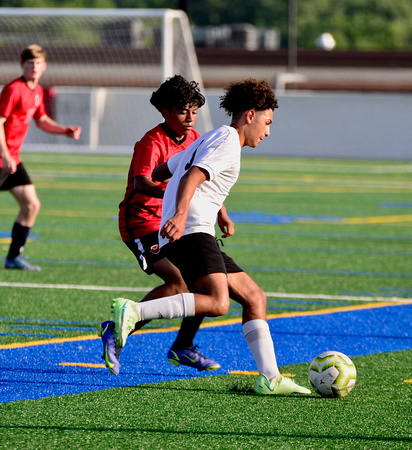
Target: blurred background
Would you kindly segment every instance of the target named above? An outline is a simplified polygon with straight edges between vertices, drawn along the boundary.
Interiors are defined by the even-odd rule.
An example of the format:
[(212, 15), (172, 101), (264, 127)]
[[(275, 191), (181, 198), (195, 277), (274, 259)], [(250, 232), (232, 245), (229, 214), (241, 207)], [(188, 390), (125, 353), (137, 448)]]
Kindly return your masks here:
[[(38, 8), (93, 8), (118, 10), (140, 8), (167, 8), (183, 10), (187, 15), (204, 88), (207, 94), (211, 120), (210, 126), (216, 127), (229, 120), (219, 108), (219, 98), (226, 83), (248, 76), (267, 79), (273, 86), (279, 99), (279, 109), (276, 113), (271, 138), (263, 142), (253, 153), (283, 155), (397, 159), (412, 159), (412, 133), (410, 125), (412, 114), (412, 2), (408, 0), (256, 0), (201, 0), (36, 0), (35, 5), (32, 0), (2, 0), (1, 7), (21, 9), (34, 6)], [(58, 84), (53, 76), (53, 54), (44, 81), (52, 87)], [(122, 46), (140, 46), (131, 32), (123, 37)], [(130, 148), (150, 124), (144, 123), (141, 130), (137, 127), (136, 137), (130, 137)], [(139, 86), (153, 91), (159, 80)], [(91, 82), (78, 80), (73, 84), (89, 86)], [(6, 83), (6, 78), (0, 74), (0, 83)], [(143, 101), (142, 108), (152, 108)], [(129, 80), (124, 86), (133, 87)], [(2, 60), (11, 58), (1, 54)], [(118, 43), (116, 53), (120, 52)]]

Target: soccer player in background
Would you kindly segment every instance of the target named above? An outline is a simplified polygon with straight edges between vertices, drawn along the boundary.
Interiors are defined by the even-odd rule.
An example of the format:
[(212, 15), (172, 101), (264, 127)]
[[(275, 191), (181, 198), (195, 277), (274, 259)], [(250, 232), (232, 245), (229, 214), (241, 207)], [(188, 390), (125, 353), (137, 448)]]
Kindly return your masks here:
[(230, 304), (230, 297), (236, 299), (243, 307), (243, 333), (259, 371), (259, 376), (254, 388), (256, 393), (268, 395), (294, 393), (309, 394), (310, 390), (295, 383), (279, 373), (272, 339), (266, 317), (266, 296), (263, 290), (227, 255), (221, 251), (216, 240), (214, 227), (217, 215), (232, 187), (236, 183), (240, 170), (241, 147), (248, 146), (254, 148), (270, 133), (274, 109), (278, 107), (277, 100), (268, 82), (248, 78), (243, 81), (228, 85), (220, 104), (231, 117), (231, 125), (221, 127), (203, 135), (191, 146), (154, 170), (152, 179), (159, 180), (170, 179), (164, 195), (164, 207), (159, 235), (159, 244), (169, 260), (179, 269), (190, 291), (175, 295), (138, 303), (130, 300), (120, 298), (113, 300), (112, 308), (115, 316), (115, 339), (118, 346), (123, 348), (130, 332), (134, 330), (137, 323), (153, 319), (167, 319), (179, 317), (204, 316), (214, 317), (227, 314)]
[(0, 191), (9, 190), (19, 205), (20, 209), (12, 229), (11, 244), (4, 265), (5, 269), (18, 269), (36, 271), (41, 270), (39, 266), (29, 264), (21, 255), (40, 208), (40, 202), (37, 196), (35, 188), (21, 161), (20, 151), (28, 130), (32, 118), (34, 118), (36, 125), (45, 132), (59, 134), (78, 140), (81, 132), (81, 126), (62, 126), (50, 118), (46, 113), (43, 98), (43, 89), (38, 83), (47, 66), (45, 52), (39, 45), (33, 44), (21, 51), (20, 65), (23, 71), (22, 76), (12, 81), (3, 88), (0, 98)]
[[(158, 243), (158, 233), (161, 220), (163, 197), (166, 183), (152, 181), (152, 172), (155, 167), (163, 163), (192, 144), (200, 135), (194, 128), (199, 108), (204, 105), (205, 100), (196, 82), (187, 80), (179, 74), (165, 81), (152, 95), (150, 102), (161, 114), (165, 121), (146, 133), (141, 140), (136, 143), (128, 174), (127, 186), (124, 198), (119, 206), (119, 229), (122, 240), (135, 256), (142, 270), (148, 275), (155, 274), (163, 280), (164, 284), (149, 292), (142, 301), (168, 296), (188, 291), (178, 269), (160, 251)], [(221, 367), (218, 363), (201, 355), (192, 341), (203, 319), (202, 316), (184, 319), (178, 336), (167, 356), (171, 364), (182, 364), (201, 370), (215, 370)], [(103, 345), (103, 358), (111, 372), (118, 375), (120, 367), (119, 359), (121, 349), (115, 345), (113, 334), (114, 322), (106, 321), (101, 324), (99, 331)], [(132, 332), (137, 330), (144, 324), (140, 324)]]

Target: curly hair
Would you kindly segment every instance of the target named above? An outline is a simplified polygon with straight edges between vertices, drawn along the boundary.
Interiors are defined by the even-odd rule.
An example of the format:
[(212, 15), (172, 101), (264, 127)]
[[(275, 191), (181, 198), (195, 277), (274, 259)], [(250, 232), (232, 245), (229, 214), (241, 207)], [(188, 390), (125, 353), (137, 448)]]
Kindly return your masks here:
[(200, 92), (198, 83), (194, 81), (189, 81), (180, 75), (176, 75), (163, 82), (155, 92), (153, 92), (150, 100), (151, 104), (160, 112), (164, 108), (170, 112), (174, 107), (177, 109), (181, 109), (188, 105), (191, 107), (196, 106), (199, 108), (205, 104), (205, 98)]
[(220, 97), (220, 107), (224, 109), (229, 116), (231, 115), (234, 117), (240, 113), (253, 109), (257, 111), (261, 111), (278, 108), (278, 102), (272, 89), (268, 82), (264, 80), (257, 81), (256, 79), (248, 77), (244, 81), (231, 83), (224, 89), (225, 94)]

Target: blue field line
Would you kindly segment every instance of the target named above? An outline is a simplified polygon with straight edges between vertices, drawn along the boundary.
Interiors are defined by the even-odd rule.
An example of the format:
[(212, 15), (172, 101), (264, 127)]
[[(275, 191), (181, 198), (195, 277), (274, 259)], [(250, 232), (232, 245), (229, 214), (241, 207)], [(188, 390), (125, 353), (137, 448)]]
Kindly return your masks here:
[[(210, 376), (211, 372), (202, 372), (183, 366), (171, 366), (166, 359), (167, 352), (177, 335), (177, 331), (156, 332), (136, 334), (129, 337), (121, 355), (121, 370), (119, 375), (115, 376), (102, 366), (102, 348), (101, 339), (89, 337), (79, 341), (66, 340), (22, 347), (0, 349), (0, 403), (76, 394), (113, 388), (130, 387), (151, 383)], [(274, 342), (277, 361), (280, 367), (291, 364), (308, 363), (325, 350), (339, 351), (351, 357), (412, 349), (412, 304), (357, 309), (339, 312), (331, 310), (330, 314), (301, 314), (291, 317), (278, 317), (267, 320)], [(256, 367), (250, 351), (243, 336), (241, 320), (231, 323), (201, 328), (196, 336), (196, 344), (200, 346), (201, 353), (211, 357), (222, 364), (212, 375), (225, 375), (235, 370), (255, 371)], [(310, 388), (308, 379), (303, 377), (295, 381)], [(360, 378), (367, 367), (359, 366), (358, 373)], [(396, 370), (396, 367), (387, 367), (386, 370)]]
[(348, 304), (347, 302), (331, 301), (322, 301), (302, 300), (285, 298), (275, 297), (270, 297), (269, 295), (268, 300), (268, 304), (273, 303), (295, 303), (299, 304), (318, 305), (322, 305), (343, 306), (347, 306)]
[(42, 181), (66, 180), (75, 179), (84, 179), (88, 180), (99, 179), (115, 179), (124, 180), (124, 174), (117, 173), (88, 173), (84, 172), (80, 173), (75, 173), (73, 172), (67, 173), (55, 171), (55, 172), (50, 171), (43, 173), (42, 172), (30, 171), (31, 175), (35, 178), (37, 177), (42, 179)]
[[(412, 256), (412, 251), (384, 251), (369, 249), (371, 250), (332, 248), (334, 249), (322, 248), (300, 247), (291, 247), (248, 245), (233, 245), (230, 243), (226, 244), (228, 249), (239, 250), (267, 251), (279, 252), (283, 251), (288, 252), (328, 253), (329, 254), (357, 254), (372, 255), (395, 256)], [(64, 244), (92, 245), (105, 246), (124, 246), (123, 242), (119, 240), (98, 240), (76, 239), (49, 239), (41, 238), (41, 243)], [(30, 237), (37, 240), (40, 235), (35, 235)], [(2, 234), (0, 231), (0, 238)]]
[(384, 291), (401, 292), (408, 292), (406, 293), (412, 292), (412, 287), (410, 288), (406, 288), (388, 287), (382, 287), (381, 286), (380, 291)]
[(22, 322), (28, 322), (33, 323), (31, 322), (50, 323), (67, 324), (82, 325), (86, 325), (97, 326), (101, 322), (81, 321), (63, 320), (53, 319), (31, 318), (0, 318), (0, 323), (1, 321)]
[(126, 245), (121, 241), (119, 239), (118, 241), (112, 240), (113, 241), (107, 240), (97, 240), (75, 239), (46, 239), (42, 238), (41, 243), (64, 244), (69, 244), (92, 245), (96, 245), (103, 246), (101, 245), (110, 246), (122, 246)]
[[(282, 310), (301, 311), (306, 311), (307, 309), (306, 307), (302, 307), (296, 306), (297, 307), (291, 306), (271, 306), (267, 305), (267, 310)], [(242, 305), (235, 304), (230, 307), (231, 308), (236, 308), (234, 309), (243, 308)], [(230, 311), (226, 314), (240, 314), (239, 312), (235, 311)]]
[(412, 277), (412, 273), (402, 273), (380, 272), (371, 272), (348, 270), (336, 270), (314, 269), (285, 268), (271, 267), (265, 267), (247, 266), (242, 268), (246, 271), (271, 272), (278, 272), (301, 273), (320, 274), (343, 275), (365, 276), (378, 277), (398, 277), (400, 278), (405, 277), (409, 278)]
[(343, 249), (335, 248), (331, 249), (319, 248), (297, 247), (277, 247), (252, 245), (232, 245), (229, 243), (226, 248), (239, 250), (268, 251), (274, 251), (299, 252), (341, 254), (358, 254), (373, 255), (396, 256), (412, 256), (412, 251), (387, 251), (371, 250), (349, 249)]
[(284, 236), (309, 237), (326, 238), (336, 238), (343, 239), (341, 238), (370, 240), (412, 240), (412, 235), (379, 234), (351, 233), (310, 232), (306, 232), (289, 230), (274, 230), (273, 227), (265, 226), (265, 229), (237, 229), (235, 234), (244, 234), (267, 235), (265, 234)]
[(410, 290), (405, 292), (399, 293), (400, 292), (395, 290), (395, 291), (384, 292), (378, 291), (379, 292), (363, 291), (343, 291), (340, 293), (341, 295), (360, 296), (371, 296), (371, 297), (375, 296), (386, 297), (391, 297), (395, 296), (401, 298), (409, 298), (411, 295), (412, 291)]
[[(349, 239), (376, 240), (395, 240), (408, 241), (412, 240), (412, 235), (362, 233), (320, 232), (301, 231), (291, 230), (280, 230), (273, 226), (264, 224), (260, 225), (263, 229), (247, 228), (244, 225), (240, 224), (236, 231), (236, 235), (243, 234), (268, 235), (306, 237)], [(70, 223), (62, 223), (52, 224), (37, 222), (35, 226), (35, 230), (50, 229), (72, 229), (73, 225)], [(93, 230), (97, 232), (101, 230), (118, 232), (112, 225), (94, 224), (85, 224), (84, 222), (77, 228), (83, 230)], [(0, 221), (0, 227), (10, 227), (9, 222), (4, 222)], [(9, 231), (7, 235), (11, 235)]]
[(380, 207), (385, 208), (412, 208), (412, 202), (383, 202), (379, 204)]
[(92, 332), (96, 330), (96, 328), (86, 327), (69, 327), (49, 326), (40, 326), (20, 325), (11, 325), (10, 328), (25, 329), (34, 329), (32, 330), (39, 329), (37, 330), (44, 329), (54, 330), (73, 331), (92, 331)]
[(39, 259), (31, 258), (31, 262), (50, 264), (84, 265), (107, 266), (133, 267), (135, 267), (137, 263), (135, 262), (131, 262), (109, 261), (99, 261), (77, 260), (70, 260), (48, 259)]
[[(276, 267), (269, 267), (247, 266), (242, 268), (246, 271), (265, 272), (305, 273), (316, 274), (343, 275), (361, 276), (382, 277), (394, 277), (399, 278), (408, 277), (406, 278), (412, 277), (412, 273), (371, 272), (348, 270), (337, 270), (315, 269), (288, 268)], [(136, 263), (113, 261), (98, 261), (76, 260), (41, 259), (37, 259), (33, 258), (31, 262), (53, 264), (83, 265), (110, 266), (135, 267)]]
[(229, 214), (230, 219), (235, 223), (240, 224), (247, 224), (251, 223), (256, 224), (268, 224), (272, 225), (283, 224), (289, 224), (304, 220), (305, 221), (332, 222), (339, 222), (343, 220), (343, 217), (331, 216), (304, 215), (282, 214), (268, 214), (260, 212), (242, 212), (230, 211)]
[[(0, 238), (11, 238), (11, 232), (9, 229), (8, 231), (0, 230)], [(36, 233), (30, 233), (30, 239), (38, 239), (40, 235)]]
[(0, 333), (0, 336), (6, 336), (25, 337), (35, 337), (46, 338), (44, 337), (51, 338), (56, 338), (60, 337), (56, 335), (42, 334), (38, 334), (20, 333)]

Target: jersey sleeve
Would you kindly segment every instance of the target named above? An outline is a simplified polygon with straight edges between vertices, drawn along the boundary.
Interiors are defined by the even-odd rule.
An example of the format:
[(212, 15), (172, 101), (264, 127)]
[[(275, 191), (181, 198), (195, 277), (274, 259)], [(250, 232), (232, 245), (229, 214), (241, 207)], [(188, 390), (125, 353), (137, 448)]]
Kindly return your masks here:
[(221, 135), (212, 142), (205, 141), (204, 145), (199, 146), (199, 150), (195, 156), (192, 165), (203, 169), (207, 171), (209, 175), (209, 180), (213, 180), (216, 176), (227, 168), (232, 166), (234, 160), (239, 159), (240, 145), (238, 134), (235, 130), (231, 131), (226, 128), (221, 130)]
[(39, 105), (33, 116), (35, 120), (41, 119), (40, 118), (47, 114), (46, 111), (44, 103), (44, 97), (43, 90), (39, 85), (39, 94), (41, 98)]
[(15, 105), (18, 98), (19, 97), (15, 95), (15, 91), (12, 89), (10, 85), (6, 85), (3, 89), (0, 96), (0, 116), (7, 117), (9, 117)]
[(159, 145), (154, 141), (140, 141), (136, 143), (134, 151), (134, 161), (133, 168), (134, 176), (146, 176), (151, 179), (153, 170), (159, 163), (160, 152)]

